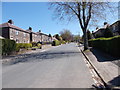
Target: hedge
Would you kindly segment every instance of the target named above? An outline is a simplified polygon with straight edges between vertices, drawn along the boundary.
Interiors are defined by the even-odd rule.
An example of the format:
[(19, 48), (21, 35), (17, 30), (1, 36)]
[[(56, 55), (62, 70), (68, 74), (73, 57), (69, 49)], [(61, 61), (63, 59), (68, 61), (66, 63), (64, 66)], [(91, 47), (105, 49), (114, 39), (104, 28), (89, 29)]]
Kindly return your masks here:
[(89, 46), (94, 47), (92, 48), (96, 48), (110, 54), (114, 56), (119, 56), (120, 58), (120, 53), (119, 55), (120, 51), (120, 36), (113, 36), (115, 37), (107, 38), (101, 38), (93, 39), (89, 40)]
[(61, 42), (57, 40), (54, 40), (52, 44), (52, 46), (57, 46), (61, 44)]
[(33, 47), (37, 46), (37, 43), (35, 42), (31, 42), (32, 46)]
[(16, 42), (14, 40), (6, 39), (0, 39), (1, 45), (0, 43), (0, 47), (2, 47), (1, 52), (0, 54), (4, 55), (8, 55), (12, 52), (15, 51), (16, 47)]
[(37, 47), (40, 49), (42, 49), (42, 45), (39, 43), (38, 42)]
[(32, 46), (32, 44), (30, 43), (17, 43), (16, 46), (16, 51), (18, 51), (23, 48), (26, 49), (33, 47)]
[(61, 44), (66, 44), (66, 41), (63, 41), (62, 39)]

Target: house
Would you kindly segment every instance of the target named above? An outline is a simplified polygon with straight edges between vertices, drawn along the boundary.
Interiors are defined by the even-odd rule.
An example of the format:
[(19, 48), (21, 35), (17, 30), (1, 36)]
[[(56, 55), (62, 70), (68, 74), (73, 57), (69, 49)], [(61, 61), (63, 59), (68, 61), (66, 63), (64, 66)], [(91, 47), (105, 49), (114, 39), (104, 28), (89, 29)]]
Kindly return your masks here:
[(112, 30), (114, 36), (119, 35), (120, 35), (120, 20), (117, 21), (111, 25), (109, 26), (110, 30)]
[(93, 33), (93, 35), (95, 38), (104, 37), (104, 33), (107, 27), (110, 31), (111, 29), (111, 33), (112, 32), (114, 36), (120, 35), (120, 20), (119, 20), (114, 23), (110, 25), (105, 22), (104, 25), (104, 27), (99, 29), (97, 28)]
[(94, 38), (104, 37), (104, 33), (106, 29), (104, 28), (99, 28), (101, 29), (97, 29), (93, 32), (92, 33)]
[(30, 36), (29, 32), (18, 27), (14, 25), (13, 26), (13, 22), (14, 21), (10, 20), (6, 23), (0, 24), (0, 30), (2, 34), (1, 36), (8, 39), (15, 40), (17, 44), (18, 43), (30, 43)]
[(30, 26), (28, 30), (26, 30), (22, 29), (14, 25), (13, 26), (13, 22), (14, 21), (10, 20), (6, 23), (0, 24), (0, 28), (1, 36), (8, 39), (15, 40), (17, 44), (18, 43), (24, 43), (39, 42), (50, 42), (50, 38), (49, 35), (42, 33), (41, 33), (40, 29), (39, 32), (33, 32), (31, 27)]
[(42, 42), (49, 42), (49, 36), (47, 34), (41, 33), (42, 37)]
[(30, 29), (26, 30), (29, 32), (30, 36), (30, 42), (41, 42), (42, 40), (41, 39), (42, 37), (40, 32), (33, 32), (31, 27), (28, 28)]

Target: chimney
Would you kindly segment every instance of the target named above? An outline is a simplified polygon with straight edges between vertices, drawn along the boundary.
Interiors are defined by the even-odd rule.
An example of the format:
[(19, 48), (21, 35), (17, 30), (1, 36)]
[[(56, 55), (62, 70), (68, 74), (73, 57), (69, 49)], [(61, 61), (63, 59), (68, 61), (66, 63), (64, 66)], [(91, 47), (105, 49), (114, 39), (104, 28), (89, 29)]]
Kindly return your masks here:
[(104, 28), (108, 28), (109, 26), (110, 25), (106, 22), (104, 22)]
[(104, 25), (109, 24), (106, 22), (104, 22)]
[(39, 30), (39, 33), (41, 33), (41, 30)]
[(8, 23), (13, 24), (15, 23), (10, 19), (8, 22)]
[(33, 28), (29, 27), (29, 30), (32, 31), (32, 29)]
[(96, 27), (96, 31), (97, 30), (100, 28)]

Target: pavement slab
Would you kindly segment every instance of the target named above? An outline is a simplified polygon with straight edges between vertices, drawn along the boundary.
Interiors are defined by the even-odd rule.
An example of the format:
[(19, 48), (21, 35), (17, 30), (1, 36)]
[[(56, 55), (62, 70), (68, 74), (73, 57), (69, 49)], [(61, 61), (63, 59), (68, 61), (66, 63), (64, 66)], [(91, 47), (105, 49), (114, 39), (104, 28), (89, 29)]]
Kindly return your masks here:
[(90, 50), (88, 50), (84, 52), (90, 60), (97, 70), (98, 72), (106, 83), (111, 86), (116, 87), (120, 87), (120, 73), (119, 72), (120, 68), (117, 62), (119, 62), (119, 59), (118, 58), (116, 59), (112, 57), (107, 55), (107, 54), (99, 52), (98, 50), (94, 50), (93, 52), (93, 48), (90, 52)]

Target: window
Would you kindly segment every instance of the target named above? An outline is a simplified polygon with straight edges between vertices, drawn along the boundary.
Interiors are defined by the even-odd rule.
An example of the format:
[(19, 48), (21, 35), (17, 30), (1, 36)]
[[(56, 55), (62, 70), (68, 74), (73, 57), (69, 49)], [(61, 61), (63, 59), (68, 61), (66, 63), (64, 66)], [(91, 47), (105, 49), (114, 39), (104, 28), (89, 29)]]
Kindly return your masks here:
[(16, 43), (19, 43), (18, 37), (16, 40)]
[(26, 35), (26, 33), (24, 33), (24, 38)]
[(16, 31), (16, 35), (20, 34), (18, 33), (20, 32)]

